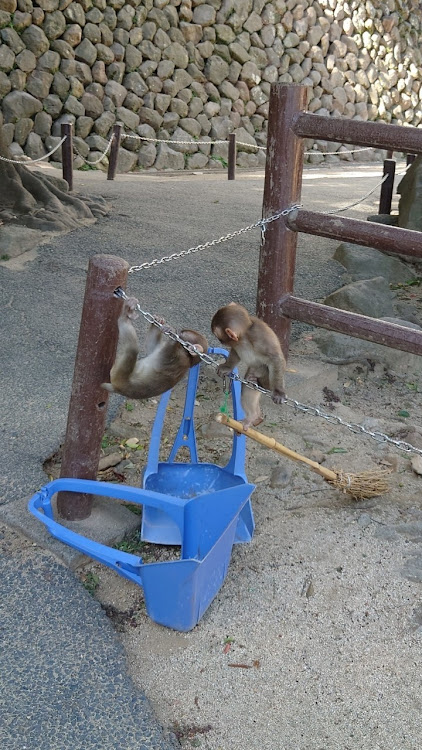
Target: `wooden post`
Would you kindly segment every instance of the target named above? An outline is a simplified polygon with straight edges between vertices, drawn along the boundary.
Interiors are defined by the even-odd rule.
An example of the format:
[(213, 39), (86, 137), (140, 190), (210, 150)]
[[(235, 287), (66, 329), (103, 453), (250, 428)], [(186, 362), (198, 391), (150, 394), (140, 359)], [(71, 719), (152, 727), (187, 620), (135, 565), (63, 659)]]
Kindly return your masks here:
[(391, 208), (392, 198), (394, 183), (396, 164), (395, 160), (391, 159), (385, 159), (383, 165), (383, 176), (388, 178), (381, 184), (379, 207), (379, 214), (391, 214)]
[(229, 138), (228, 155), (228, 180), (235, 180), (236, 160), (236, 137), (235, 133), (231, 133), (228, 137)]
[(69, 191), (73, 191), (73, 148), (72, 127), (72, 123), (61, 123), (61, 136), (62, 138), (66, 136), (66, 140), (62, 144), (62, 175), (64, 180), (68, 183)]
[(122, 129), (122, 124), (115, 124), (113, 128), (113, 141), (110, 148), (108, 169), (107, 176), (107, 180), (114, 180), (116, 173), (118, 156), (120, 145)]
[(408, 153), (406, 156), (406, 166), (408, 166), (413, 163), (417, 155), (413, 153)]
[[(61, 477), (72, 477), (95, 480), (97, 475), (102, 436), (104, 432), (108, 392), (100, 387), (103, 382), (108, 382), (111, 367), (114, 361), (117, 342), (117, 319), (121, 309), (121, 301), (112, 296), (115, 288), (119, 286), (124, 288), (127, 280), (128, 264), (125, 260), (111, 255), (94, 255), (89, 263), (71, 394), (61, 470)], [(58, 512), (61, 517), (70, 520), (80, 520), (90, 516), (92, 504), (92, 495), (69, 492), (59, 492), (57, 502)]]
[[(300, 202), (301, 194), (304, 146), (304, 140), (293, 133), (293, 124), (298, 114), (307, 107), (307, 87), (299, 85), (272, 84), (270, 94), (266, 167), (263, 206), (263, 218), (269, 217), (280, 211)], [(286, 227), (285, 220), (281, 218), (267, 225), (260, 251), (257, 303), (257, 313), (276, 333), (280, 340), (284, 354), (287, 358), (291, 325), (290, 320), (279, 315), (279, 301), (280, 297), (293, 291), (297, 240), (297, 234)]]

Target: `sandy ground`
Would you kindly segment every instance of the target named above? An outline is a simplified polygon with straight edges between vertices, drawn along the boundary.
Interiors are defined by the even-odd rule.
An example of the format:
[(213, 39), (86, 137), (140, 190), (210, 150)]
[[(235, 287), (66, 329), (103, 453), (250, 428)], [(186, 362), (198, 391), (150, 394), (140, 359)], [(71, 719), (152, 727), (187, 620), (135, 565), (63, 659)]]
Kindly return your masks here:
[[(100, 565), (91, 563), (79, 573), (103, 605), (120, 632), (132, 678), (144, 689), (163, 724), (176, 732), (183, 748), (199, 747), (208, 750), (244, 750), (245, 746), (262, 750), (396, 750), (417, 750), (421, 737), (420, 654), (422, 631), (422, 608), (420, 602), (422, 567), (416, 543), (422, 538), (421, 478), (412, 471), (409, 456), (322, 420), (264, 400), (266, 419), (261, 429), (297, 451), (333, 467), (354, 472), (378, 468), (390, 468), (390, 491), (382, 497), (355, 502), (303, 467), (250, 441), (247, 454), (247, 476), (257, 486), (252, 498), (257, 529), (252, 542), (234, 547), (227, 580), (197, 627), (185, 635), (154, 624), (146, 614), (141, 590)], [(382, 365), (364, 366), (327, 367), (314, 388), (312, 401), (329, 413), (393, 434), (412, 438), (422, 448), (422, 431), (417, 430), (420, 396), (418, 383), (387, 372)], [(103, 476), (115, 480), (121, 472), (129, 484), (139, 484), (155, 404), (130, 403), (111, 426), (106, 454), (121, 451), (123, 462)], [(213, 419), (222, 401), (221, 385), (214, 379), (201, 376), (196, 413), (200, 459), (224, 465), (230, 451), (231, 439)], [(306, 371), (320, 361), (309, 334), (295, 343), (289, 368)], [(177, 387), (172, 403), (163, 456), (174, 432), (183, 394)], [(141, 545), (140, 552), (148, 560), (173, 559), (177, 549)], [(129, 448), (125, 440), (135, 437), (139, 440), (137, 451)], [(410, 417), (398, 415), (405, 409)]]

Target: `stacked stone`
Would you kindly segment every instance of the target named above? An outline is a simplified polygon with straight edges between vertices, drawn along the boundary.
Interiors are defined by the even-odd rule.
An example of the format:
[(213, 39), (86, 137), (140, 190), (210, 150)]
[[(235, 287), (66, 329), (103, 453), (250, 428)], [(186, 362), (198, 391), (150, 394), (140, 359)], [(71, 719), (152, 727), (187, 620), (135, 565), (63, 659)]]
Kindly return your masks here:
[[(317, 0), (127, 0), (0, 0), (0, 96), (5, 138), (15, 156), (38, 158), (58, 144), (63, 121), (74, 125), (75, 166), (98, 161), (106, 149), (115, 123), (122, 123), (126, 133), (152, 140), (123, 138), (119, 156), (119, 172), (140, 168), (171, 169), (224, 168), (227, 158), (227, 144), (212, 144), (236, 132), (238, 147), (238, 166), (257, 167), (265, 163), (265, 151), (250, 147), (265, 146), (270, 87), (273, 82), (298, 82), (309, 88), (309, 110), (318, 114), (362, 120), (378, 120), (416, 126), (421, 122), (421, 12), (417, 0)], [(372, 150), (350, 154), (346, 145), (308, 140), (309, 162), (374, 158)], [(107, 156), (99, 164), (106, 168)]]

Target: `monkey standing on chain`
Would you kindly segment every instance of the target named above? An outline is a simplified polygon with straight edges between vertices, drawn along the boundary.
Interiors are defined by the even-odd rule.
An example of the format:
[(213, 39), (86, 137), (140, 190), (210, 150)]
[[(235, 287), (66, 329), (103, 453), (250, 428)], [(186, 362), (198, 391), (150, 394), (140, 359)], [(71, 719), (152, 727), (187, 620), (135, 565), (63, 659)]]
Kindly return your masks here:
[[(139, 301), (134, 297), (125, 299), (118, 321), (119, 332), (116, 359), (112, 367), (110, 375), (111, 383), (103, 383), (102, 387), (111, 392), (116, 392), (129, 398), (144, 399), (160, 395), (171, 388), (182, 379), (189, 368), (197, 364), (200, 360), (199, 356), (191, 354), (179, 343), (169, 338), (156, 326), (151, 324), (146, 339), (145, 345), (147, 354), (144, 358), (138, 359), (139, 347), (138, 337), (132, 321), (138, 317), (136, 310)], [(193, 330), (183, 329), (180, 333), (180, 337), (197, 348), (200, 353), (208, 351), (207, 341), (203, 335)], [(164, 323), (163, 319), (158, 319), (160, 323)], [(166, 330), (173, 330), (169, 326)]]
[[(274, 332), (265, 322), (254, 316), (250, 316), (247, 310), (240, 304), (232, 302), (216, 311), (211, 323), (211, 330), (221, 343), (231, 350), (226, 362), (218, 367), (218, 375), (225, 375), (229, 373), (240, 363), (244, 364), (247, 368), (245, 378), (272, 392), (272, 400), (276, 403), (281, 403), (285, 397), (284, 386), (284, 373), (286, 369), (286, 362), (278, 338)], [(243, 423), (245, 431), (251, 426), (256, 426), (264, 420), (260, 406), (260, 392), (242, 384), (241, 401), (245, 416)]]

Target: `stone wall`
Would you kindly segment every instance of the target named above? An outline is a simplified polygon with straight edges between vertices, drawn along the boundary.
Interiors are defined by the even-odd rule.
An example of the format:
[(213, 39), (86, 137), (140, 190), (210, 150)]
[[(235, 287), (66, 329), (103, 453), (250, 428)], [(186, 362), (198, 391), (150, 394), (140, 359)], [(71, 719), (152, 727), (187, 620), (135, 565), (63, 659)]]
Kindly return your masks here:
[[(105, 150), (114, 123), (123, 122), (125, 131), (145, 138), (186, 142), (181, 144), (132, 139), (123, 139), (118, 168), (123, 171), (139, 168), (173, 169), (224, 168), (227, 157), (227, 144), (210, 145), (210, 141), (225, 139), (234, 131), (239, 142), (265, 146), (270, 86), (272, 82), (297, 82), (309, 87), (309, 111), (320, 114), (366, 120), (377, 120), (417, 126), (422, 120), (421, 51), (422, 14), (418, 0), (317, 0), (145, 0), (0, 0), (0, 93), (5, 136), (13, 154), (37, 159), (59, 142), (61, 122), (74, 123), (76, 166), (98, 159)], [(343, 144), (307, 141), (311, 163), (344, 159), (373, 159), (374, 151), (360, 151), (351, 155)], [(264, 165), (266, 152), (239, 146), (238, 165), (248, 167)]]

